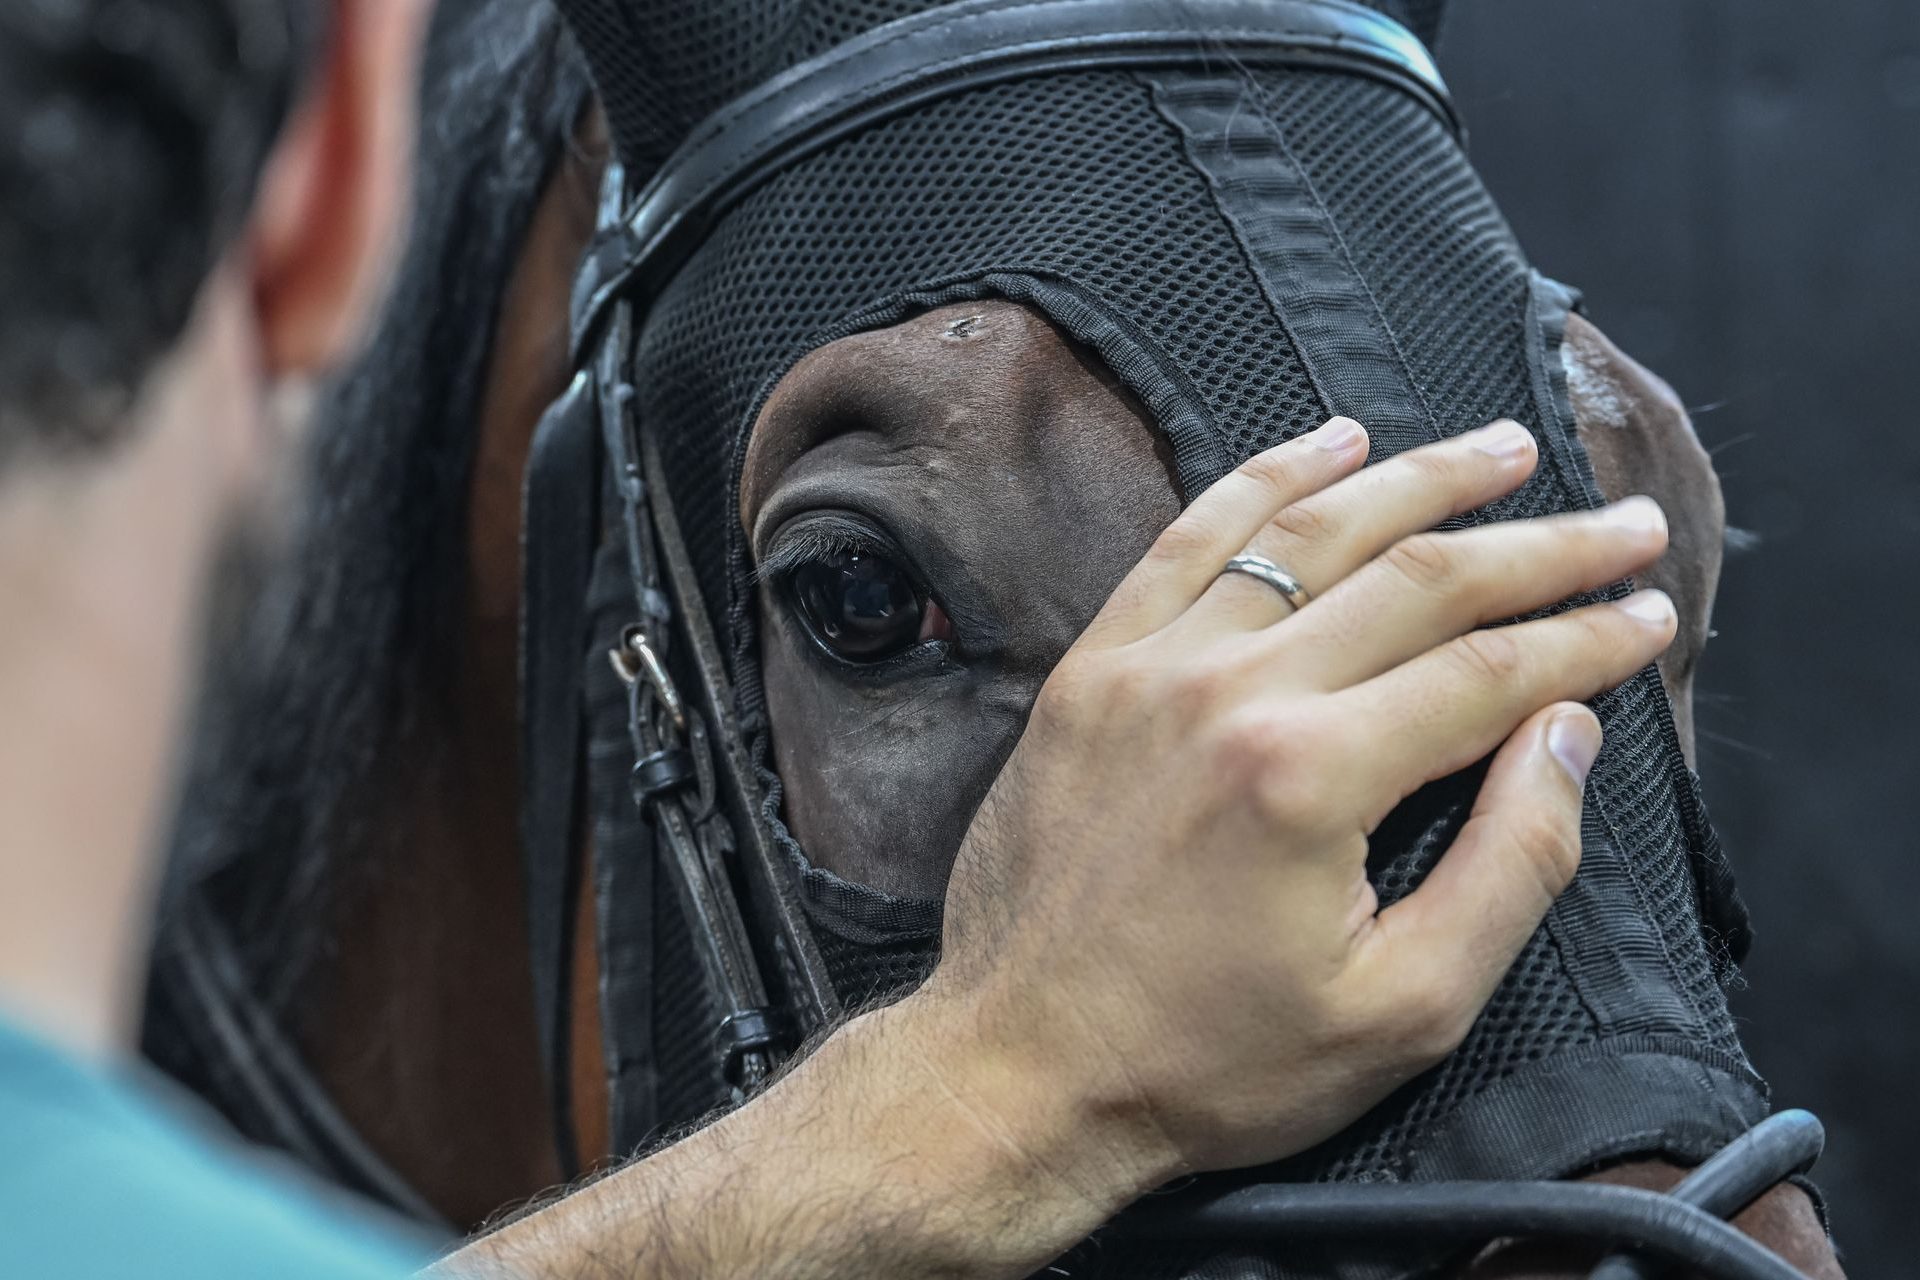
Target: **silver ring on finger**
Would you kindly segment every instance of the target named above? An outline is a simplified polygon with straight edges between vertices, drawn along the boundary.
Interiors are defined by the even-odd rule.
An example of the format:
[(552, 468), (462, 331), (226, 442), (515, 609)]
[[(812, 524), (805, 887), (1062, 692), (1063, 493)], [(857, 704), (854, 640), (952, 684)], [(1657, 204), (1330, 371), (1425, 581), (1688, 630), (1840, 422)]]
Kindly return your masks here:
[(1296, 577), (1270, 559), (1256, 554), (1246, 553), (1230, 558), (1221, 571), (1221, 576), (1231, 573), (1241, 573), (1257, 579), (1276, 590), (1296, 612), (1310, 602), (1312, 596)]

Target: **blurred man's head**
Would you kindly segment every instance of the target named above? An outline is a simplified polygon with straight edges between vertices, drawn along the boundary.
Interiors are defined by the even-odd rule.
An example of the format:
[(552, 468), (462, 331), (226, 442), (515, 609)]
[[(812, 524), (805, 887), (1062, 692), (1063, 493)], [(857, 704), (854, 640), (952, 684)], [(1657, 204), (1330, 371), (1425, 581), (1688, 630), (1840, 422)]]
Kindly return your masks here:
[(0, 478), (40, 462), (75, 463), (106, 454), (138, 431), (143, 396), (168, 355), (185, 356), (214, 292), (233, 295), (255, 392), (332, 363), (354, 331), (403, 201), (409, 88), (405, 74), (421, 4), (388, 0), (11, 0), (0, 8), (0, 421)]
[(285, 448), (271, 411), (349, 351), (377, 296), (405, 205), (416, 53), (427, 0), (0, 0), (0, 886), (0, 998), (97, 1042), (124, 1028), (153, 872), (136, 855), (159, 846), (168, 788), (218, 565), (231, 563)]

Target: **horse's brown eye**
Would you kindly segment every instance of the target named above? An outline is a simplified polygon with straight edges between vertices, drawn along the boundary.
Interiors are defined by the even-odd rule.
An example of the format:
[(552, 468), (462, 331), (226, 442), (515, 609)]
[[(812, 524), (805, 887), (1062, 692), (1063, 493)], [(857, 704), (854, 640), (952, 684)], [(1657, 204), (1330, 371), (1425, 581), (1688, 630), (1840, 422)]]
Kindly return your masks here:
[(906, 573), (886, 558), (865, 551), (846, 549), (796, 567), (791, 576), (791, 590), (803, 622), (825, 648), (849, 662), (875, 663), (905, 651), (921, 639), (927, 605)]

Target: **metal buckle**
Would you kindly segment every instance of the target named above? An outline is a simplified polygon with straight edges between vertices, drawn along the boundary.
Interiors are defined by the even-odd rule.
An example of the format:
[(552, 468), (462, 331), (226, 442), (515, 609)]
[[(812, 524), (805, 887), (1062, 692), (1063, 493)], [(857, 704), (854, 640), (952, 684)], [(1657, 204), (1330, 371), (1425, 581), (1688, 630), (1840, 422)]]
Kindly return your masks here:
[(643, 677), (665, 707), (677, 729), (683, 733), (687, 731), (687, 719), (683, 702), (677, 688), (656, 651), (652, 647), (643, 629), (637, 625), (630, 625), (623, 630), (619, 645), (607, 654), (613, 669), (625, 684), (632, 687)]
[[(781, 1011), (770, 1007), (738, 1008), (722, 1020), (715, 1032), (715, 1043), (722, 1059), (723, 1075), (736, 1090), (758, 1085), (771, 1064), (771, 1057), (787, 1043), (788, 1020)], [(749, 1058), (760, 1054), (760, 1061), (750, 1066)]]

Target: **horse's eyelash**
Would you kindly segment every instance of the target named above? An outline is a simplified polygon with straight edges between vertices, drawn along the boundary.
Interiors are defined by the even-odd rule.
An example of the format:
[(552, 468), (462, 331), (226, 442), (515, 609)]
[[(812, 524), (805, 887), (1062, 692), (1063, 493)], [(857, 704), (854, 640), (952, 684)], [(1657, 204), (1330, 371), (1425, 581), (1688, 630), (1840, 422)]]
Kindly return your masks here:
[(755, 581), (776, 581), (807, 565), (827, 560), (837, 555), (851, 553), (891, 557), (892, 551), (881, 540), (863, 530), (844, 522), (816, 521), (781, 535), (754, 569)]

